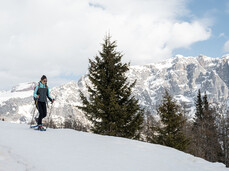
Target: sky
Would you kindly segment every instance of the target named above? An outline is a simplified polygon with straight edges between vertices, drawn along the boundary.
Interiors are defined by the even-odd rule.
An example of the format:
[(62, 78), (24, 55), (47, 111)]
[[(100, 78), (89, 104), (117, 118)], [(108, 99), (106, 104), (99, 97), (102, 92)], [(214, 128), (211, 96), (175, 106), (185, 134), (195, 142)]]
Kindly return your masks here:
[(197, 56), (201, 54), (213, 57), (221, 57), (229, 52), (229, 0), (117, 0), (115, 1), (109, 0), (8, 0), (0, 0), (0, 90), (9, 90), (15, 85), (22, 82), (38, 82), (44, 73), (48, 78), (48, 83), (50, 87), (61, 85), (72, 80), (77, 80), (88, 71), (88, 60), (93, 58), (97, 55), (106, 34), (111, 33), (112, 39), (117, 41), (117, 49), (123, 53), (123, 62), (129, 62), (133, 65), (142, 65), (168, 59), (178, 54), (186, 56)]

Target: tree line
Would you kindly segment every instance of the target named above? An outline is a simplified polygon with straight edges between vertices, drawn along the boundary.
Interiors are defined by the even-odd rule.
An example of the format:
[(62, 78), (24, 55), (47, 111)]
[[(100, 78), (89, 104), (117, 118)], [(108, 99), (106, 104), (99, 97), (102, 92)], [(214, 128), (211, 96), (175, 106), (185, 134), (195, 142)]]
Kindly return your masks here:
[[(228, 135), (229, 131), (229, 115), (223, 114), (220, 115), (217, 109), (209, 104), (207, 94), (202, 95), (200, 89), (195, 100), (196, 111), (193, 119), (189, 119), (185, 114), (184, 106), (178, 104), (170, 94), (168, 90), (165, 90), (161, 103), (157, 109), (157, 115), (160, 119), (156, 119), (150, 112), (141, 108), (138, 101), (132, 94), (132, 88), (136, 85), (136, 80), (130, 83), (125, 73), (129, 70), (130, 63), (122, 63), (123, 54), (117, 51), (117, 46), (116, 41), (111, 41), (111, 37), (107, 35), (102, 46), (102, 51), (99, 51), (99, 55), (95, 56), (94, 60), (89, 59), (89, 72), (88, 77), (91, 83), (90, 85), (86, 85), (89, 94), (89, 98), (80, 91), (80, 95), (82, 102), (82, 106), (76, 106), (83, 111), (92, 124), (91, 131), (98, 134), (122, 137), (141, 140), (147, 142), (159, 144), (171, 147), (194, 155), (205, 159), (212, 162), (222, 162), (229, 166), (229, 139)], [(74, 125), (77, 127), (77, 123), (66, 123), (69, 127)]]
[(209, 104), (208, 99), (206, 91), (202, 97), (200, 89), (195, 100), (195, 113), (193, 118), (188, 118), (185, 114), (184, 110), (182, 110), (183, 106), (177, 103), (168, 92), (167, 90), (166, 90), (162, 101), (158, 108), (157, 113), (159, 116), (159, 120), (156, 120), (154, 116), (146, 112), (146, 117), (144, 125), (143, 135), (145, 136), (144, 141), (169, 146), (205, 159), (212, 162), (220, 162), (224, 163), (228, 168), (229, 166), (229, 113), (227, 113), (217, 110), (215, 106)]

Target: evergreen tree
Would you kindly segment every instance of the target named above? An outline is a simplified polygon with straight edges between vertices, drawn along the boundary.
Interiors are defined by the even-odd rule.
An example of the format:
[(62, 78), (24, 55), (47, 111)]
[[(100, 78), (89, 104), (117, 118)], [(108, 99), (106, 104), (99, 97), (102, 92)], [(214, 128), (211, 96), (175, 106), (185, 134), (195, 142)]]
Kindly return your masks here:
[(181, 111), (183, 115), (184, 124), (182, 132), (184, 133), (185, 137), (189, 140), (189, 144), (186, 150), (185, 151), (185, 152), (190, 153), (192, 153), (193, 148), (192, 137), (193, 133), (192, 135), (192, 130), (193, 122), (191, 120), (192, 117), (189, 112), (190, 112), (188, 108), (189, 106), (189, 104), (185, 102), (181, 102)]
[(216, 162), (214, 161), (219, 161), (220, 156), (222, 155), (222, 151), (219, 142), (219, 135), (217, 130), (216, 119), (216, 111), (212, 108), (209, 105), (209, 104), (206, 92), (202, 99), (200, 89), (198, 92), (196, 103), (196, 111), (193, 126), (193, 145), (192, 145), (194, 148), (192, 152), (195, 156), (201, 157), (209, 161)]
[(203, 110), (206, 111), (204, 112), (209, 111), (209, 105), (207, 96), (206, 91), (203, 98)]
[(189, 142), (189, 140), (187, 139), (182, 131), (184, 126), (184, 121), (180, 108), (173, 99), (171, 95), (169, 94), (167, 90), (166, 89), (163, 99), (162, 104), (159, 106), (158, 111), (162, 124), (163, 125), (157, 128), (156, 141), (159, 145), (160, 144), (175, 148), (182, 151), (185, 151), (188, 146)]
[(224, 110), (222, 113), (220, 114), (222, 114), (220, 120), (220, 126), (219, 124), (220, 128), (219, 129), (220, 141), (222, 145), (222, 161), (228, 168), (229, 166), (229, 135), (228, 137), (229, 133), (229, 109), (227, 112), (226, 110), (226, 114)]
[(200, 90), (199, 88), (198, 92), (196, 102), (195, 101), (196, 110), (194, 118), (194, 121), (192, 130), (193, 134), (192, 140), (193, 146), (192, 144), (193, 150), (192, 148), (192, 153), (196, 156), (204, 158), (205, 154), (203, 146), (205, 142), (204, 143), (203, 126), (203, 121), (204, 117), (203, 108), (203, 102)]
[(151, 114), (148, 110), (145, 115), (144, 125), (143, 134), (145, 135), (145, 139), (142, 139), (147, 142), (156, 143), (156, 138), (155, 134), (158, 126), (159, 126), (158, 122), (157, 122), (152, 114)]
[(204, 141), (203, 146), (205, 154), (204, 158), (209, 161), (210, 161), (214, 162), (219, 161), (219, 157), (222, 155), (222, 151), (219, 142), (219, 135), (217, 130), (216, 119), (216, 114), (215, 116), (216, 111), (209, 106), (208, 100), (206, 92), (203, 98), (203, 111), (204, 115), (203, 120), (203, 135)]
[(115, 41), (111, 42), (110, 36), (106, 36), (104, 43), (102, 45), (102, 51), (98, 53), (100, 55), (95, 57), (95, 60), (89, 60), (89, 72), (88, 76), (92, 86), (87, 85), (88, 90), (89, 94), (89, 99), (86, 98), (82, 92), (80, 92), (80, 96), (83, 104), (83, 106), (77, 106), (83, 110), (88, 118), (93, 124), (92, 131), (95, 133), (107, 135), (123, 137), (132, 138), (139, 138), (140, 134), (139, 130), (141, 129), (143, 121), (143, 111), (139, 106), (138, 102), (132, 94), (132, 88), (135, 86), (136, 80), (132, 83), (129, 83), (125, 74), (129, 69), (129, 64), (120, 62), (123, 56), (120, 52), (116, 51), (117, 46)]
[(196, 105), (196, 110), (194, 120), (194, 126), (199, 127), (202, 122), (204, 116), (203, 109), (203, 103), (200, 90), (199, 88), (197, 98), (195, 105)]

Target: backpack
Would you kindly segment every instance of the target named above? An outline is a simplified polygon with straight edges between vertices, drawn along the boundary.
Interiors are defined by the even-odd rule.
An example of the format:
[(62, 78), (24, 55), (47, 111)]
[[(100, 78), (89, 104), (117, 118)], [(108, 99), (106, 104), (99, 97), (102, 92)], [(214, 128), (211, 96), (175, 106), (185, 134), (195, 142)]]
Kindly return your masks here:
[[(38, 82), (38, 86), (37, 95), (39, 94), (40, 84), (40, 82)], [(37, 86), (35, 86), (34, 88), (34, 92), (35, 90)], [(34, 101), (36, 101), (36, 98), (34, 96)]]

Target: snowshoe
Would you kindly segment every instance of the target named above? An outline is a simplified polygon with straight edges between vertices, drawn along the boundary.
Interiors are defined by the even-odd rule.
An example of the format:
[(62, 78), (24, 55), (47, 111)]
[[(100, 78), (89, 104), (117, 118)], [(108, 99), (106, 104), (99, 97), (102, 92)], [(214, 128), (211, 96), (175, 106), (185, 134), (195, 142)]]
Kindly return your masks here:
[(46, 131), (46, 128), (41, 125), (38, 125), (38, 127), (34, 129), (37, 130), (42, 131)]
[(35, 128), (39, 126), (40, 125), (31, 125), (30, 128)]

